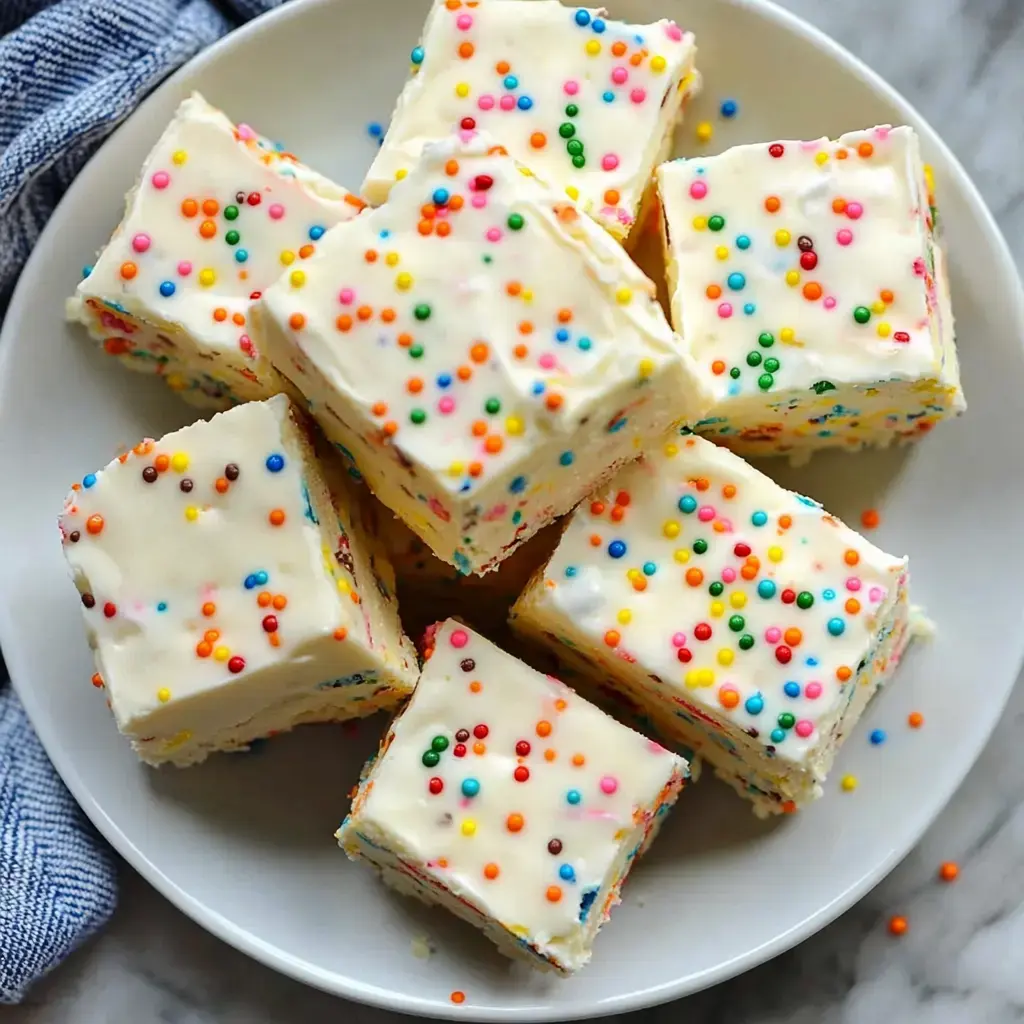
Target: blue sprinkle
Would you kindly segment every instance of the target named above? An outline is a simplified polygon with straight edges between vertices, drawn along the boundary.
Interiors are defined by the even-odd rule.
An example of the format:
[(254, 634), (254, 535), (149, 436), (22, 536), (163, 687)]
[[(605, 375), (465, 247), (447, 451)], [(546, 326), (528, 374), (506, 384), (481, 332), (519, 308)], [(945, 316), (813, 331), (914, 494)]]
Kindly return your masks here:
[(722, 102), (720, 109), (722, 117), (727, 118), (732, 118), (738, 113), (738, 106), (735, 100), (728, 99)]
[(741, 235), (736, 238), (736, 246), (742, 250), (746, 250), (750, 247), (751, 241), (749, 237), (745, 235)]
[(275, 473), (280, 472), (284, 467), (285, 461), (283, 456), (275, 453), (267, 457), (265, 465), (269, 472)]
[(872, 745), (880, 745), (886, 741), (886, 733), (881, 729), (875, 729), (870, 733), (869, 738)]
[(600, 34), (604, 32), (606, 28), (605, 22), (599, 18), (595, 18), (592, 23), (592, 29), (595, 33)]
[(461, 789), (464, 796), (469, 797), (475, 797), (480, 791), (480, 782), (474, 778), (467, 778), (462, 782)]
[(251, 590), (257, 586), (257, 582), (255, 574), (249, 574), (245, 579), (243, 584), (246, 590)]
[(84, 488), (88, 489), (94, 486), (97, 479), (95, 474), (90, 473), (85, 476), (82, 481), (82, 484)]
[(419, 65), (423, 60), (425, 55), (423, 47), (417, 45), (411, 52), (410, 56), (412, 63)]
[(564, 572), (566, 577), (571, 578), (576, 577), (578, 569), (574, 566), (567, 566)]
[(691, 495), (685, 495), (678, 500), (678, 507), (684, 514), (691, 514), (697, 509), (698, 504), (695, 498)]
[(517, 88), (518, 84), (518, 78), (514, 75), (509, 74), (503, 80), (504, 87), (509, 90), (513, 90)]
[(367, 129), (370, 136), (376, 138), (380, 138), (383, 134), (383, 126), (377, 122), (368, 122)]
[(82, 268), (82, 279), (89, 277), (93, 270), (93, 265), (84, 265)]
[(567, 342), (570, 338), (570, 334), (568, 330), (564, 328), (560, 328), (555, 335), (556, 341), (563, 343)]
[(787, 696), (793, 698), (799, 697), (801, 690), (800, 685), (794, 681), (789, 681), (784, 686), (784, 691)]
[(591, 16), (588, 10), (580, 9), (575, 12), (575, 21), (579, 26), (583, 27), (589, 24)]
[(745, 286), (746, 282), (745, 276), (741, 273), (737, 272), (732, 272), (727, 279), (727, 283), (730, 289), (736, 291), (742, 290)]
[(308, 231), (308, 235), (311, 240), (316, 241), (320, 239), (324, 234), (326, 229), (320, 225), (312, 225)]
[(828, 632), (835, 637), (841, 636), (845, 631), (846, 626), (844, 621), (839, 618), (831, 618), (827, 624)]
[(514, 478), (510, 483), (509, 488), (510, 492), (514, 494), (521, 493), (525, 488), (527, 484), (527, 478), (521, 475)]
[(572, 805), (578, 805), (581, 801), (582, 798), (580, 792), (574, 789), (572, 789), (567, 792), (566, 797), (568, 803)]
[(253, 575), (257, 585), (262, 586), (267, 584), (269, 579), (268, 573), (261, 570)]
[(755, 694), (747, 699), (745, 703), (745, 709), (749, 714), (754, 715), (760, 714), (764, 707), (764, 701), (760, 694)]
[(162, 601), (157, 604), (156, 608), (158, 612), (165, 612), (168, 606), (166, 602)]
[(592, 342), (589, 338), (584, 336), (578, 339), (577, 346), (581, 351), (589, 351), (592, 346)]
[(379, 232), (379, 236), (382, 240), (389, 238), (391, 233), (389, 229), (383, 229)]
[(160, 283), (159, 289), (160, 293), (163, 297), (170, 297), (174, 295), (176, 288), (174, 282), (167, 280)]
[(746, 303), (743, 308), (745, 315), (751, 315), (755, 312), (756, 308), (755, 304), (751, 303)]
[(657, 570), (656, 564), (652, 562), (646, 562), (642, 568), (643, 572), (646, 576), (650, 576), (654, 575)]
[(572, 451), (565, 451), (560, 455), (559, 460), (560, 464), (564, 467), (571, 466), (574, 460), (574, 455)]
[(579, 918), (581, 922), (585, 921), (590, 911), (591, 907), (595, 901), (598, 893), (598, 888), (592, 888), (583, 893), (580, 904)]
[(243, 263), (247, 261), (249, 256), (247, 249), (239, 249), (235, 251), (234, 257), (236, 262)]
[(816, 667), (819, 663), (818, 659), (814, 657), (808, 657), (804, 663), (809, 667)]
[(528, 96), (519, 96), (517, 103), (518, 109), (525, 111), (531, 109), (533, 105), (533, 100)]
[(615, 97), (615, 93), (609, 90), (602, 93), (602, 98), (606, 103), (610, 103), (614, 101)]
[(823, 591), (822, 596), (825, 601), (831, 601), (835, 599), (836, 595), (835, 591), (829, 588)]
[(559, 877), (563, 880), (569, 882), (574, 882), (576, 877), (573, 867), (569, 864), (562, 864), (559, 869)]
[(443, 373), (437, 377), (436, 382), (439, 388), (443, 389), (449, 387), (452, 382), (451, 374)]
[(740, 394), (742, 389), (738, 381), (732, 381), (729, 386), (727, 394), (731, 397)]
[(762, 511), (756, 511), (751, 518), (752, 525), (759, 527), (764, 526), (767, 522), (767, 514)]
[(770, 737), (773, 743), (778, 744), (784, 741), (786, 737), (786, 733), (782, 728), (777, 728), (771, 731)]
[(627, 548), (625, 543), (620, 540), (615, 540), (610, 543), (607, 550), (610, 557), (617, 559), (622, 557), (625, 555)]
[(436, 188), (432, 195), (432, 199), (435, 204), (439, 206), (444, 206), (448, 203), (450, 195), (449, 191), (444, 188)]
[(523, 517), (522, 511), (517, 509), (513, 514), (511, 518), (513, 525), (518, 525), (521, 521)]
[(758, 593), (760, 597), (767, 600), (773, 598), (776, 592), (776, 585), (772, 580), (764, 579), (758, 583)]
[(533, 395), (538, 396), (544, 393), (546, 385), (542, 381), (538, 381), (533, 384), (531, 389)]

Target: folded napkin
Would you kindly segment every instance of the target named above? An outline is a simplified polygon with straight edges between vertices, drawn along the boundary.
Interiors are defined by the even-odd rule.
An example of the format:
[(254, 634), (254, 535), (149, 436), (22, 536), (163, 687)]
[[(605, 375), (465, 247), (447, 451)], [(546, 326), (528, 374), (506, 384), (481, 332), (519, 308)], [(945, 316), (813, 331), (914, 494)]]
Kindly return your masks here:
[[(223, 34), (283, 0), (0, 0), (0, 315), (5, 310), (18, 275), (50, 214), (77, 172), (105, 138), (163, 78)], [(110, 916), (116, 901), (115, 859), (90, 826), (50, 765), (9, 683), (0, 660), (0, 1003), (17, 1002), (33, 981), (56, 965)]]

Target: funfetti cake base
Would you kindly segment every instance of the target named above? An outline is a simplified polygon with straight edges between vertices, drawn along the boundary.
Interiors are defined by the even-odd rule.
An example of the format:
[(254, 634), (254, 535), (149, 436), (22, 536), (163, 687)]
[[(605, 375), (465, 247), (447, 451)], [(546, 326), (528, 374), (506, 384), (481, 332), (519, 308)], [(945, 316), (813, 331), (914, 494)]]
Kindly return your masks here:
[(685, 102), (698, 86), (693, 36), (668, 19), (642, 26), (608, 19), (601, 10), (566, 7), (554, 0), (534, 0), (530, 3), (490, 0), (475, 3), (435, 0), (419, 43), (411, 52), (412, 76), (401, 94), (383, 144), (363, 184), (363, 195), (375, 205), (383, 202), (393, 184), (413, 168), (427, 142), (447, 136), (456, 126), (486, 131), (548, 184), (565, 192), (619, 240), (630, 234), (656, 164), (667, 157)]
[(686, 762), (605, 715), (556, 679), (535, 671), (458, 622), (449, 620), (432, 632), (425, 665), (413, 697), (391, 727), (378, 755), (367, 766), (350, 813), (336, 836), (349, 857), (369, 863), (397, 890), (444, 907), (479, 928), (503, 952), (545, 970), (569, 974), (586, 965), (598, 930), (606, 919), (636, 858), (646, 850), (685, 782)]
[(571, 508), (597, 484), (675, 422), (692, 422), (705, 411), (708, 397), (655, 298), (655, 288), (609, 235), (478, 132), (461, 132), (427, 148), (420, 163), (392, 189), (387, 203), (335, 228), (323, 239), (318, 252), (267, 290), (255, 311), (272, 363), (302, 392), (326, 435), (357, 467), (375, 494), (443, 559), (466, 575), (491, 570), (538, 530)]
[(118, 726), (145, 762), (191, 765), (215, 751), (244, 749), (250, 742), (305, 722), (345, 720), (395, 705), (411, 691), (417, 672), (415, 651), (402, 632), (386, 552), (361, 525), (356, 495), (341, 478), (334, 481), (337, 511), (300, 420), (295, 417), (284, 395), (251, 403), (138, 446), (73, 487), (59, 522), (64, 550), (80, 599), (97, 670), (92, 682), (105, 691)]
[(639, 714), (649, 718), (656, 734), (695, 751), (762, 814), (796, 810), (819, 796), (833, 759), (876, 690), (891, 677), (912, 634), (906, 560), (885, 554), (811, 500), (783, 489), (729, 451), (697, 436), (675, 436), (623, 471), (573, 514), (551, 561), (535, 577), (513, 609), (513, 628), (553, 649), (595, 680), (620, 689)]
[(287, 384), (261, 355), (248, 314), (250, 303), (290, 265), (304, 262), (328, 227), (358, 214), (363, 201), (301, 164), (295, 157), (245, 125), (236, 125), (196, 93), (186, 99), (146, 160), (120, 226), (86, 274), (68, 305), (69, 318), (81, 321), (106, 352), (131, 369), (156, 374), (191, 404), (223, 409), (239, 401), (258, 400), (286, 390)]
[(938, 423), (963, 411), (947, 273), (938, 235), (931, 177), (920, 161), (918, 138), (909, 127), (882, 127), (846, 134), (836, 141), (778, 142), (739, 146), (718, 155), (670, 162), (657, 170), (673, 322), (717, 400), (697, 430), (745, 456), (788, 454), (802, 457), (819, 448), (857, 449), (920, 438)]

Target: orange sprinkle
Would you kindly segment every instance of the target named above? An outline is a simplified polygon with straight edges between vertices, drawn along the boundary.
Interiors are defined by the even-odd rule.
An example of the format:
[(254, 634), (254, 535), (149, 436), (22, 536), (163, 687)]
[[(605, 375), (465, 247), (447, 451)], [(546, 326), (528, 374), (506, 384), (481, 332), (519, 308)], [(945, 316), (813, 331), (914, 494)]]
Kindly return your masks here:
[(462, 42), (458, 48), (458, 53), (461, 58), (468, 59), (472, 57), (475, 51), (473, 44), (469, 42)]
[(908, 929), (908, 922), (906, 918), (897, 914), (889, 919), (888, 926), (889, 933), (895, 936), (902, 936)]
[(843, 160), (848, 158), (848, 152), (845, 148), (841, 148), (837, 150), (835, 155), (837, 159)]
[(430, 220), (424, 219), (419, 221), (418, 226), (418, 233), (424, 236), (428, 236), (434, 232), (434, 223)]
[(894, 293), (890, 290), (884, 289), (880, 291), (880, 298), (885, 304), (892, 304), (894, 301)]
[[(462, 1004), (465, 1000), (465, 993), (459, 990), (455, 990), (450, 995), (451, 1002), (455, 1004)], [(448, 1), (451, 3), (451, 0)]]
[(432, 203), (426, 203), (421, 208), (421, 214), (424, 219), (431, 220), (436, 217), (437, 207)]
[(739, 702), (739, 694), (737, 690), (733, 688), (722, 687), (719, 691), (718, 696), (720, 704), (727, 709), (735, 708)]
[(170, 465), (170, 457), (165, 454), (161, 454), (156, 457), (154, 461), (154, 465), (158, 472), (161, 473), (166, 472)]
[(220, 638), (221, 634), (219, 630), (215, 629), (209, 629), (204, 632), (204, 640), (208, 643), (215, 643)]
[(88, 533), (92, 535), (99, 535), (102, 531), (104, 527), (104, 520), (102, 516), (98, 514), (94, 514), (89, 516), (86, 522), (86, 528)]
[(840, 214), (844, 212), (846, 208), (846, 200), (841, 198), (836, 198), (832, 203), (833, 212)]
[(468, 381), (472, 376), (472, 371), (470, 367), (461, 364), (457, 371), (457, 375), (461, 381)]
[(524, 827), (524, 819), (521, 813), (513, 813), (508, 815), (506, 822), (506, 827), (509, 832), (518, 832)]
[(200, 235), (204, 238), (209, 239), (216, 235), (216, 224), (211, 220), (206, 220), (202, 222), (199, 231)]
[(215, 488), (218, 493), (223, 494), (227, 492), (230, 486), (229, 481), (225, 478), (218, 478), (215, 482)]
[(589, 540), (590, 545), (596, 547), (601, 546), (601, 537), (596, 534), (591, 534)]
[(563, 699), (560, 698), (555, 701), (555, 706), (556, 710), (560, 712), (565, 710), (567, 706), (567, 702)]
[(711, 364), (712, 372), (716, 375), (720, 375), (724, 373), (727, 365), (721, 360), (716, 360)]
[(397, 337), (398, 344), (402, 347), (410, 347), (412, 343), (412, 337), (409, 333), (403, 332)]
[(215, 216), (220, 211), (219, 203), (214, 199), (206, 199), (202, 204), (202, 209), (204, 214), (209, 217)]
[(481, 741), (476, 741), (473, 746), (473, 750), (475, 754), (481, 756), (486, 753), (486, 745)]
[(599, 516), (604, 513), (605, 507), (603, 502), (595, 500), (590, 504), (590, 511), (592, 515)]
[(445, 171), (448, 176), (453, 176), (457, 175), (459, 168), (458, 160), (451, 159), (446, 162)]
[(511, 68), (510, 64), (504, 60), (496, 62), (495, 68), (496, 72), (501, 75), (507, 74)]
[(470, 354), (471, 359), (477, 363), (483, 363), (486, 359), (488, 355), (488, 346), (481, 342), (477, 342), (471, 347)]
[(212, 652), (212, 644), (204, 640), (200, 642), (196, 645), (196, 654), (200, 657), (204, 658), (210, 656)]
[(485, 865), (483, 872), (484, 875), (487, 879), (492, 880), (498, 877), (499, 871), (499, 866), (492, 862)]
[(691, 568), (686, 572), (685, 577), (687, 584), (693, 587), (700, 586), (704, 578), (703, 572), (698, 568)]
[(560, 901), (562, 897), (562, 891), (560, 887), (552, 885), (547, 888), (546, 893), (546, 897), (549, 902), (555, 903)]
[(737, 490), (736, 485), (728, 484), (723, 487), (722, 492), (724, 498), (731, 499), (736, 496)]
[(783, 813), (792, 814), (797, 811), (797, 807), (794, 801), (788, 800), (782, 804)]
[(274, 609), (279, 611), (284, 609), (287, 605), (287, 598), (283, 595), (274, 595), (272, 602)]
[(336, 319), (336, 326), (339, 331), (346, 332), (351, 329), (353, 322), (351, 316), (345, 314), (341, 314)]
[(263, 591), (258, 595), (257, 602), (259, 607), (266, 607), (270, 605), (272, 599), (269, 592)]
[(373, 249), (367, 249), (364, 254), (364, 260), (368, 263), (372, 263), (376, 261), (378, 257), (377, 251)]
[(268, 640), (272, 647), (276, 647), (280, 646), (281, 642), (279, 634), (276, 632), (268, 635)]
[(501, 437), (497, 435), (491, 435), (487, 437), (484, 447), (486, 451), (491, 454), (497, 454), (503, 449), (503, 441)]
[(555, 760), (557, 756), (557, 752), (551, 748), (547, 748), (544, 752), (544, 757), (546, 761), (551, 762)]
[(613, 648), (617, 646), (621, 639), (620, 633), (615, 630), (607, 630), (604, 635), (604, 641), (606, 645)]
[(518, 326), (519, 333), (523, 335), (530, 335), (533, 331), (533, 324), (528, 321), (521, 321)]
[(479, 477), (483, 471), (483, 465), (479, 462), (471, 462), (468, 468), (469, 475), (474, 478)]
[(604, 194), (604, 200), (607, 205), (612, 206), (617, 206), (620, 200), (620, 193), (614, 189), (608, 189)]
[(406, 386), (408, 391), (413, 394), (419, 393), (423, 388), (423, 380), (417, 377), (413, 377), (408, 380)]
[(559, 323), (569, 323), (573, 318), (573, 314), (571, 310), (567, 308), (563, 308), (558, 311), (557, 318)]
[(471, 429), (473, 436), (483, 436), (487, 431), (487, 424), (483, 421), (478, 420), (472, 424)]
[(315, 246), (311, 244), (306, 244), (301, 247), (298, 252), (300, 259), (308, 259), (315, 251)]
[(227, 310), (222, 307), (216, 307), (213, 312), (213, 319), (218, 322), (224, 322), (227, 318)]
[(128, 280), (132, 280), (137, 274), (137, 267), (135, 263), (131, 261), (124, 261), (120, 268), (120, 273), (123, 279)]
[(784, 642), (791, 647), (798, 646), (802, 640), (802, 631), (795, 627), (789, 627), (784, 633)]
[(877, 510), (872, 508), (864, 511), (861, 515), (861, 525), (866, 529), (872, 529), (877, 528), (880, 523), (880, 516)]
[(104, 684), (102, 677), (99, 673), (94, 673), (91, 678), (92, 685), (97, 688), (102, 688)]
[(919, 712), (911, 712), (908, 717), (908, 725), (912, 728), (916, 729), (921, 727), (924, 723), (924, 716)]
[(874, 151), (873, 145), (869, 142), (861, 142), (858, 147), (858, 155), (863, 158), (868, 158), (872, 156)]
[(626, 44), (620, 40), (615, 42), (611, 47), (611, 51), (614, 56), (620, 56), (624, 55), (626, 51)]
[(706, 295), (710, 300), (718, 299), (722, 293), (720, 286), (713, 284), (706, 287)]
[(555, 411), (561, 407), (564, 401), (563, 396), (556, 393), (550, 393), (546, 396), (545, 403), (546, 407), (551, 411)]
[(575, 753), (572, 758), (572, 764), (576, 767), (580, 767), (584, 765), (586, 760), (584, 755), (580, 753)]
[(779, 198), (775, 196), (768, 196), (764, 202), (764, 206), (767, 211), (771, 213), (777, 212), (781, 206), (781, 202)]
[(469, 688), (471, 692), (475, 693), (479, 693), (482, 688), (482, 684), (478, 681), (474, 680), (469, 684)]
[(823, 292), (821, 285), (816, 282), (809, 282), (803, 286), (802, 292), (805, 298), (810, 301), (815, 301), (821, 298)]
[(193, 198), (186, 198), (181, 205), (181, 211), (184, 216), (190, 218), (196, 216), (198, 209), (198, 203)]
[(300, 330), (305, 326), (306, 320), (305, 316), (300, 313), (292, 313), (289, 319), (289, 326), (294, 330)]
[(337, 641), (343, 641), (347, 638), (348, 632), (346, 627), (338, 627), (333, 634), (333, 638)]
[(836, 671), (836, 677), (841, 682), (846, 682), (852, 677), (852, 670), (847, 666), (840, 666)]
[(613, 521), (618, 522), (624, 518), (625, 512), (624, 507), (616, 505), (612, 509), (610, 513), (610, 517)]
[(693, 482), (696, 488), (700, 492), (706, 492), (710, 487), (710, 482), (708, 478), (701, 477), (695, 479)]
[(740, 573), (743, 578), (748, 581), (752, 580), (756, 577), (758, 570), (756, 567), (749, 565), (744, 565)]
[(546, 737), (551, 734), (552, 728), (551, 723), (545, 720), (539, 720), (536, 725), (536, 732), (539, 737)]
[(779, 525), (783, 530), (791, 528), (792, 523), (792, 518), (789, 514), (784, 514), (779, 517)]
[(854, 598), (850, 598), (845, 603), (845, 609), (848, 614), (855, 615), (860, 611), (861, 606), (859, 601)]
[(515, 346), (513, 352), (516, 358), (522, 359), (526, 357), (529, 351), (527, 345), (519, 343)]
[(463, 207), (464, 201), (462, 195), (454, 195), (449, 199), (448, 206), (451, 211), (458, 211)]
[(447, 237), (451, 232), (451, 224), (447, 221), (439, 221), (436, 226), (436, 234), (440, 237)]
[(245, 322), (245, 316), (240, 313), (236, 313), (232, 315), (232, 321), (235, 325), (240, 326), (244, 326)]
[(202, 605), (202, 614), (206, 617), (212, 617), (216, 612), (216, 605), (212, 602), (207, 602)]
[(857, 551), (853, 549), (848, 549), (844, 555), (844, 560), (847, 565), (853, 566), (859, 563), (859, 555)]
[(374, 416), (381, 416), (386, 415), (388, 408), (387, 404), (383, 402), (378, 402), (373, 405), (371, 410)]
[(269, 521), (272, 526), (281, 526), (285, 521), (285, 514), (283, 510), (279, 509), (273, 509), (268, 516)]
[(546, 135), (542, 132), (538, 132), (531, 133), (530, 140), (531, 147), (535, 149), (541, 149), (545, 147), (547, 140)]
[(941, 866), (939, 872), (940, 879), (946, 882), (953, 882), (958, 876), (959, 872), (959, 868), (956, 862), (944, 862)]

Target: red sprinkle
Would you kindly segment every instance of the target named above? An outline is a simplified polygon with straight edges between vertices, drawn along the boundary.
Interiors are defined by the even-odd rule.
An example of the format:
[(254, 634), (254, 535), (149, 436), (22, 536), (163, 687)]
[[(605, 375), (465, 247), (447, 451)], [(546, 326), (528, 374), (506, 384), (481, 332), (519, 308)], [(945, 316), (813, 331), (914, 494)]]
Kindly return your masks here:
[(694, 629), (694, 635), (697, 640), (702, 641), (706, 641), (710, 639), (712, 635), (712, 630), (710, 625), (706, 623), (698, 623)]
[(749, 545), (740, 541), (734, 547), (734, 554), (738, 557), (745, 558), (751, 554), (751, 549)]
[(485, 191), (490, 189), (493, 185), (493, 179), (490, 175), (480, 174), (475, 177), (473, 181), (473, 187), (478, 191)]
[(683, 663), (689, 663), (692, 659), (692, 652), (686, 648), (680, 648), (677, 652), (677, 659)]
[(115, 604), (111, 602), (106, 602), (104, 605), (103, 610), (105, 617), (112, 618), (116, 615), (117, 609)]
[(463, 130), (470, 131), (476, 129), (476, 122), (474, 118), (470, 117), (465, 117), (460, 121), (460, 126)]
[(528, 780), (530, 776), (530, 773), (528, 768), (524, 766), (518, 766), (514, 772), (514, 779), (518, 782), (524, 782)]
[(278, 621), (276, 617), (277, 616), (269, 615), (262, 620), (262, 628), (268, 633), (273, 633), (277, 631), (278, 627)]
[(775, 649), (775, 655), (778, 662), (782, 664), (786, 664), (790, 662), (792, 657), (792, 650), (787, 646), (781, 645)]
[(429, 790), (431, 794), (436, 795), (440, 794), (443, 790), (444, 786), (442, 778), (436, 777), (432, 777), (429, 781)]
[(791, 604), (795, 602), (797, 594), (791, 589), (787, 589), (782, 590), (781, 601), (785, 604)]
[(809, 271), (813, 270), (817, 266), (818, 258), (815, 252), (811, 251), (806, 251), (801, 254), (800, 261), (801, 266), (804, 270)]
[(909, 333), (902, 331), (898, 331), (893, 334), (894, 341), (902, 343), (910, 343), (910, 337)]
[(531, 750), (531, 746), (529, 742), (521, 739), (516, 745), (515, 749), (518, 756), (527, 756)]
[(261, 196), (259, 192), (253, 192), (248, 195), (247, 200), (248, 205), (253, 206), (258, 206), (261, 202)]
[(457, 743), (453, 749), (453, 755), (460, 758), (466, 756), (467, 749), (465, 745), (461, 743)]
[(780, 158), (784, 155), (785, 149), (781, 143), (774, 143), (769, 146), (769, 153), (774, 158)]
[(245, 667), (245, 662), (243, 658), (239, 656), (233, 656), (228, 663), (228, 670), (234, 674), (237, 674), (243, 671)]
[(473, 735), (478, 739), (483, 739), (487, 737), (489, 733), (489, 729), (487, 725), (481, 723), (475, 726), (473, 730)]

